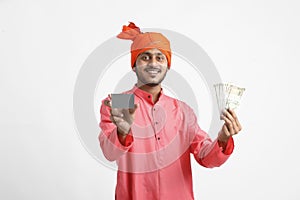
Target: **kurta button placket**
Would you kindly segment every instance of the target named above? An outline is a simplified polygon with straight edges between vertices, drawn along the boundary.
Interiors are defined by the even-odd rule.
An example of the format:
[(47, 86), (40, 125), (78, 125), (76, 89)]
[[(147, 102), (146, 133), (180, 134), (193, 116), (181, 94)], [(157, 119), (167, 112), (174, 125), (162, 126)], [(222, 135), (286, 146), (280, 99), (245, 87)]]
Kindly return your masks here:
[[(153, 112), (157, 110), (156, 109), (154, 106), (153, 108), (152, 111), (153, 109), (152, 115), (154, 122), (155, 127), (154, 125), (155, 136), (156, 135), (157, 134), (157, 130), (158, 126), (156, 126), (160, 123), (159, 122), (154, 120), (158, 118), (157, 117), (156, 115), (159, 114), (155, 112), (155, 113)], [(156, 136), (155, 137), (157, 141), (160, 140), (160, 139), (161, 138)]]

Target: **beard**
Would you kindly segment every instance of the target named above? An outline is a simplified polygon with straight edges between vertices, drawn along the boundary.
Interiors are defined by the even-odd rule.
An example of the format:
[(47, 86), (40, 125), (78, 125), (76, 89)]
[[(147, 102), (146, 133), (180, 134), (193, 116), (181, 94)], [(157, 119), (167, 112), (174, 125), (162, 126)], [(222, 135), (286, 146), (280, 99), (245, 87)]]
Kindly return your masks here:
[(161, 83), (147, 83), (146, 85), (150, 87), (155, 87)]

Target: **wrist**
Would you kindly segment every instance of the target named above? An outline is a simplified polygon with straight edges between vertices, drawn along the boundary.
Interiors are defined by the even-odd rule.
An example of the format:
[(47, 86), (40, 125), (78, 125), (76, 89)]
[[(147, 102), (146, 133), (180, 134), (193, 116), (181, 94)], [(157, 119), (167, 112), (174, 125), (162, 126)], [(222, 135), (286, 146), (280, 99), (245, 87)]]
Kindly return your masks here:
[(132, 142), (132, 136), (129, 134), (131, 129), (126, 133), (117, 129), (117, 134), (119, 142), (124, 146), (127, 146), (131, 144)]
[(218, 142), (219, 147), (222, 147), (224, 152), (225, 148), (226, 149), (228, 141), (229, 141), (229, 137), (227, 138), (221, 138), (219, 137), (217, 142)]
[(232, 135), (228, 136), (222, 132), (220, 132), (218, 136), (218, 142), (225, 143), (227, 143), (231, 136)]
[(129, 131), (126, 132), (121, 130), (118, 128), (117, 129), (117, 134), (122, 137), (126, 137), (129, 133)]

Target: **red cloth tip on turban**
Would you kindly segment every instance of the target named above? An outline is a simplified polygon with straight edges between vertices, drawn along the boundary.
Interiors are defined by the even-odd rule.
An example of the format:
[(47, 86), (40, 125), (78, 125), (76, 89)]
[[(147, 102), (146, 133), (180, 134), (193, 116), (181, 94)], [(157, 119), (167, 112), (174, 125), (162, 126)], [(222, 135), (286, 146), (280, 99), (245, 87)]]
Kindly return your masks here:
[(121, 33), (116, 36), (121, 39), (132, 40), (133, 42), (131, 45), (131, 66), (133, 67), (139, 54), (151, 49), (155, 48), (160, 50), (166, 57), (168, 62), (168, 68), (170, 68), (171, 64), (171, 52), (170, 43), (168, 39), (160, 33), (153, 32), (149, 32), (143, 33), (141, 32), (139, 27), (138, 27), (132, 22), (130, 22), (128, 26), (124, 25)]

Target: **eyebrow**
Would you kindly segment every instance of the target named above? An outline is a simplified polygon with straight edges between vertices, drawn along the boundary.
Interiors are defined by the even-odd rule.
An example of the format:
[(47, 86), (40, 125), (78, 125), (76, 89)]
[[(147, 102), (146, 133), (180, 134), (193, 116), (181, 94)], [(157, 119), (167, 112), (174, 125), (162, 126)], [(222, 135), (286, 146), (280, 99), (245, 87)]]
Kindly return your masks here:
[(144, 52), (140, 54), (142, 55), (146, 55), (144, 54), (149, 55), (164, 55), (160, 52), (156, 53), (153, 54), (149, 52)]

